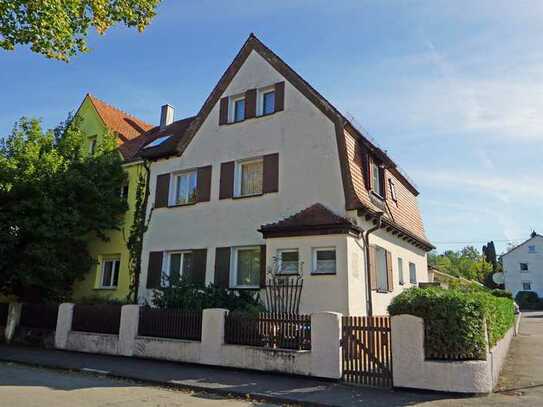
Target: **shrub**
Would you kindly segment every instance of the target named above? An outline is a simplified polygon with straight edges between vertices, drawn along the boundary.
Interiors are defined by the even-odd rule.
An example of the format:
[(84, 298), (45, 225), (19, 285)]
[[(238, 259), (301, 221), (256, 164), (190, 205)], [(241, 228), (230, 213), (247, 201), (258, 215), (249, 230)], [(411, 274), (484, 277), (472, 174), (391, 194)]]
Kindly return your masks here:
[(88, 305), (102, 304), (115, 305), (126, 305), (130, 303), (125, 299), (120, 299), (114, 298), (107, 296), (92, 295), (90, 296), (83, 297), (79, 299), (73, 300), (74, 303)]
[(494, 289), (492, 290), (491, 291), (492, 295), (496, 296), (497, 297), (502, 297), (506, 298), (513, 299), (512, 293), (509, 292), (501, 289)]
[(538, 297), (537, 293), (529, 291), (519, 291), (516, 296), (515, 299), (517, 303), (521, 309), (543, 309), (543, 300)]
[(474, 289), (469, 290), (433, 288), (410, 288), (394, 298), (388, 309), (391, 315), (410, 314), (423, 318), (425, 322), (425, 347), (427, 357), (439, 357), (439, 355), (453, 355), (460, 359), (484, 359), (486, 355), (486, 341), (484, 324), (486, 320), (489, 346), (494, 346), (514, 323), (514, 310), (513, 301), (507, 298), (494, 296), (484, 290)]

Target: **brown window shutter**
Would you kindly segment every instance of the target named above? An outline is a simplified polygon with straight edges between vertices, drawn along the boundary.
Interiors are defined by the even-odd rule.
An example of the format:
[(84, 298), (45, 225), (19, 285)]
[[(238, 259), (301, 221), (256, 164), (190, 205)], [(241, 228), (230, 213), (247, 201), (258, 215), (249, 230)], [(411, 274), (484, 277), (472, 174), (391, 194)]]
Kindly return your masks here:
[(162, 267), (163, 256), (163, 252), (159, 251), (154, 252), (150, 252), (149, 257), (149, 261), (147, 279), (147, 289), (157, 289), (161, 287)]
[(263, 193), (267, 193), (278, 192), (279, 172), (279, 156), (278, 152), (273, 154), (265, 155), (263, 158)]
[(285, 82), (279, 82), (275, 84), (275, 111), (283, 111), (284, 109), (285, 87)]
[(370, 245), (369, 251), (370, 271), (370, 284), (371, 290), (377, 290), (377, 278), (376, 257), (376, 248), (374, 245)]
[(163, 174), (157, 176), (155, 196), (155, 208), (168, 207), (169, 194), (170, 174)]
[(212, 170), (212, 166), (202, 167), (198, 168), (197, 173), (197, 202), (206, 202), (210, 200)]
[(228, 123), (228, 112), (229, 98), (227, 97), (223, 97), (220, 101), (219, 121), (219, 125), (223, 125)]
[(387, 251), (386, 252), (386, 258), (387, 278), (387, 290), (391, 293), (394, 289), (393, 276), (392, 261), (392, 257), (391, 252)]
[(260, 258), (260, 284), (261, 288), (265, 288), (266, 284), (266, 245), (261, 245)]
[(192, 257), (191, 280), (194, 284), (201, 286), (205, 286), (206, 268), (207, 253), (207, 249), (198, 249), (191, 252)]
[(253, 118), (256, 117), (257, 99), (257, 90), (255, 89), (250, 89), (245, 92), (245, 119)]
[(224, 288), (229, 288), (230, 270), (230, 259), (231, 251), (230, 247), (224, 247), (222, 248), (216, 248), (215, 269), (214, 282), (217, 287)]
[(387, 192), (386, 181), (387, 177), (386, 174), (386, 170), (384, 167), (380, 169), (381, 183), (381, 191), (379, 191), (379, 192), (384, 199), (386, 199)]
[(233, 197), (234, 187), (234, 177), (235, 161), (225, 162), (221, 164), (220, 183), (219, 199), (227, 199)]

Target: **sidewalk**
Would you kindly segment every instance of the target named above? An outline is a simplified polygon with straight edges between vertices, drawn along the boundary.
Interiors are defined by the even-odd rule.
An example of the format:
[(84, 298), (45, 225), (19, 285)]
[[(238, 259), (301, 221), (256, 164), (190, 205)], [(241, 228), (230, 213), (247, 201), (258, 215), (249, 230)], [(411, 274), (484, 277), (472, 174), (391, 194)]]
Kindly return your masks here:
[(407, 392), (352, 386), (310, 378), (264, 373), (252, 371), (228, 369), (197, 365), (114, 356), (89, 354), (15, 346), (0, 345), (0, 360), (44, 367), (85, 371), (125, 378), (162, 385), (185, 388), (213, 393), (243, 397), (249, 395), (253, 398), (275, 402), (323, 406), (349, 406), (360, 405), (372, 407), (406, 406), (436, 400), (450, 400), (452, 396), (444, 394)]

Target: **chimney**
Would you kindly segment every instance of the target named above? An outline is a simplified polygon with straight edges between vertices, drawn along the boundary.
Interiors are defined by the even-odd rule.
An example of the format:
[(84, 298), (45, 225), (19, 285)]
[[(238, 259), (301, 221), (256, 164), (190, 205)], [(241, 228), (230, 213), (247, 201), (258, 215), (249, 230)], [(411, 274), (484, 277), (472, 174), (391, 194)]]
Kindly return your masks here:
[(174, 112), (175, 110), (171, 105), (167, 104), (161, 107), (160, 129), (162, 129), (174, 122)]

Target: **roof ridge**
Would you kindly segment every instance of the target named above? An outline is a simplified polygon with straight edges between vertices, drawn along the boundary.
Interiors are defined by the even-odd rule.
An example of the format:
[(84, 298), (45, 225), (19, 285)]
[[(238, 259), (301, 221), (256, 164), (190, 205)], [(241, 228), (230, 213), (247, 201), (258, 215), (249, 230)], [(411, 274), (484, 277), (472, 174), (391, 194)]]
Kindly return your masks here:
[(152, 127), (155, 127), (155, 125), (151, 124), (126, 111), (114, 106), (111, 104), (94, 95), (89, 92), (87, 92), (87, 96), (91, 99), (91, 101), (95, 100), (103, 104), (109, 108), (117, 111), (123, 114), (124, 115), (143, 123)]

